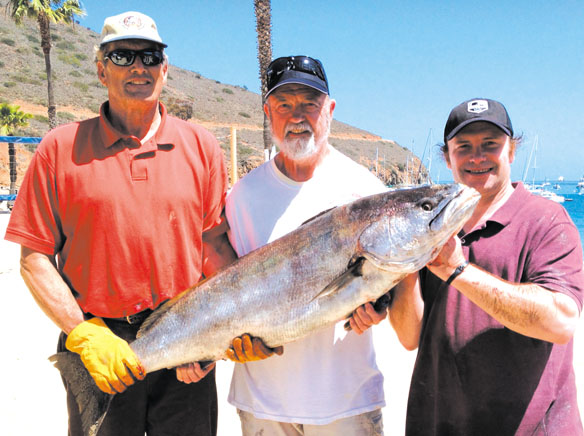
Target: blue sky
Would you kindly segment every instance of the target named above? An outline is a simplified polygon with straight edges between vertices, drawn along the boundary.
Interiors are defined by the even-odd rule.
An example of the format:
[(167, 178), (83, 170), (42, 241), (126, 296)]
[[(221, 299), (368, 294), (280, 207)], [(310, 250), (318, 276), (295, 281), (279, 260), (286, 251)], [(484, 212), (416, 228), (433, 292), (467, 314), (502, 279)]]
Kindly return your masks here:
[[(434, 144), (441, 141), (445, 121), (451, 108), (465, 100), (476, 97), (496, 98), (507, 106), (516, 132), (524, 134), (524, 142), (513, 165), (513, 180), (521, 179), (529, 152), (536, 137), (538, 144), (536, 179), (564, 177), (570, 181), (584, 176), (584, 1), (494, 0), (488, 2), (427, 0), (393, 1), (364, 1), (272, 0), (272, 39), (274, 57), (303, 54), (318, 58), (324, 63), (333, 97), (337, 102), (335, 118), (411, 148), (421, 158), (431, 130)], [(171, 63), (224, 83), (245, 86), (251, 91), (259, 93), (255, 20), (252, 0), (212, 1), (184, 0), (154, 1), (84, 0), (87, 15), (80, 23), (99, 33), (105, 17), (129, 10), (137, 10), (153, 17), (168, 48)], [(433, 151), (432, 179), (449, 180), (451, 174)]]

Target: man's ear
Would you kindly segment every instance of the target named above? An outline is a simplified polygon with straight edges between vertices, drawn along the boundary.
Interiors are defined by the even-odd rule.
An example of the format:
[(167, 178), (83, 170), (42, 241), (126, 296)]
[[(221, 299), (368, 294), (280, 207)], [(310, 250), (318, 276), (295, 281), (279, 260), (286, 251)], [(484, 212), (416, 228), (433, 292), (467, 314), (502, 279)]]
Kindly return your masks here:
[(97, 74), (98, 78), (103, 85), (107, 87), (107, 83), (105, 71), (105, 66), (103, 62), (98, 60), (96, 64), (97, 68)]
[(334, 110), (336, 106), (336, 100), (332, 99), (330, 99), (330, 105), (329, 109), (331, 118), (332, 118)]

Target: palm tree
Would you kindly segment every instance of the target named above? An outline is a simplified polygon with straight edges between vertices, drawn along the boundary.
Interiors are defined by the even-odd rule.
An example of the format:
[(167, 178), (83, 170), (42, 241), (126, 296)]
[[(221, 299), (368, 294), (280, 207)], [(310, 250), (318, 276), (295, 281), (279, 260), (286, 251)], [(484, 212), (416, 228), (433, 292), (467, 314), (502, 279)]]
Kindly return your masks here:
[(52, 78), (50, 55), (51, 43), (50, 22), (73, 24), (75, 16), (84, 16), (85, 12), (78, 0), (9, 0), (7, 7), (11, 17), (17, 24), (22, 24), (24, 17), (34, 19), (38, 22), (41, 39), (41, 46), (43, 50), (47, 77), (48, 95), (48, 116), (50, 129), (55, 128), (57, 124), (56, 115), (56, 108), (54, 100)]
[[(20, 106), (13, 106), (3, 102), (0, 106), (0, 136), (11, 136), (18, 127), (24, 127), (28, 125), (28, 121), (32, 116), (31, 114), (25, 113), (19, 110)], [(9, 155), (10, 179), (10, 194), (14, 194), (17, 174), (14, 143), (9, 143), (8, 153)]]
[[(258, 44), (258, 57), (260, 74), (262, 102), (264, 101), (267, 90), (267, 86), (265, 74), (268, 66), (272, 59), (271, 32), (271, 0), (254, 0), (255, 13), (256, 17), (256, 28)], [(268, 120), (264, 112), (264, 128), (263, 133), (265, 154), (267, 159), (269, 156), (269, 150), (272, 143)]]

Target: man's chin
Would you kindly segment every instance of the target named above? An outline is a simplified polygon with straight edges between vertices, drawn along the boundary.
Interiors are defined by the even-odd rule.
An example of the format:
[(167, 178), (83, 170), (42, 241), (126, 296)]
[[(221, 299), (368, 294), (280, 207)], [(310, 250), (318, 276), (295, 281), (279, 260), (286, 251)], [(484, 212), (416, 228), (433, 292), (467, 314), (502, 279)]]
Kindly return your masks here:
[(317, 151), (317, 147), (312, 137), (308, 140), (287, 140), (280, 144), (280, 148), (283, 153), (290, 158), (294, 160), (298, 160), (308, 158), (315, 154)]

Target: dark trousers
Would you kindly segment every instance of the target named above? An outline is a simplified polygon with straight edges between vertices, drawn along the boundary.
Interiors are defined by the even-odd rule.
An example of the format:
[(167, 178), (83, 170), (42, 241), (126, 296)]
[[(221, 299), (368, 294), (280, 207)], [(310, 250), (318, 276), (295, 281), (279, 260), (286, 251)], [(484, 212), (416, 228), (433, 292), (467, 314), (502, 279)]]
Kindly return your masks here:
[[(122, 393), (115, 395), (99, 432), (98, 436), (150, 436), (217, 436), (217, 396), (214, 370), (198, 383), (186, 384), (177, 380), (175, 369), (170, 370), (160, 370), (147, 375), (145, 379), (137, 382)], [(67, 403), (69, 418), (69, 436), (83, 436), (79, 411), (78, 407), (66, 383)], [(135, 338), (140, 324), (129, 324), (123, 321), (103, 319), (115, 334), (130, 342)], [(62, 333), (59, 339), (58, 351), (67, 351), (65, 346), (66, 336)]]

